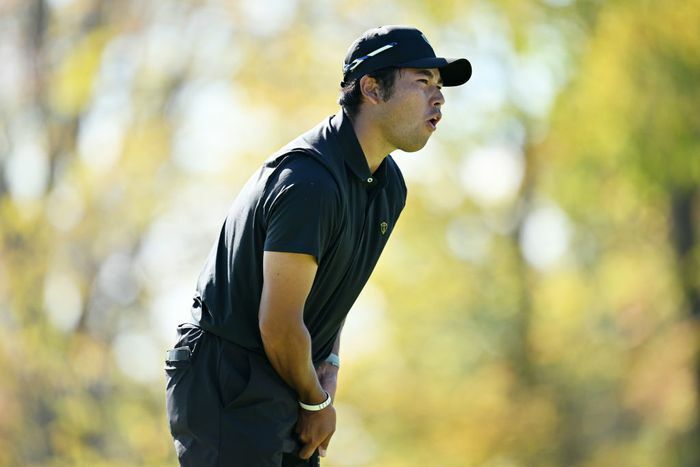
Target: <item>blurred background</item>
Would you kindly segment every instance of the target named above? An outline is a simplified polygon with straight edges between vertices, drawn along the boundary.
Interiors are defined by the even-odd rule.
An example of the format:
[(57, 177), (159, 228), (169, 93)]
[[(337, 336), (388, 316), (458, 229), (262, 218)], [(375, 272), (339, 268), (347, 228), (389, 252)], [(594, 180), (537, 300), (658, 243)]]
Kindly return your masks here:
[(174, 326), (188, 314), (196, 279), (229, 206), (245, 180), (270, 153), (336, 110), (342, 60), (349, 44), (366, 29), (383, 24), (411, 24), (423, 30), (439, 54), (470, 58), (475, 74), (467, 86), (445, 89), (446, 103), (441, 127), (421, 153), (395, 155), (410, 186), (408, 204), (374, 275), (349, 316), (342, 343), (337, 431), (324, 466), (640, 467), (700, 467), (699, 349), (700, 287), (700, 0), (382, 0), (327, 1), (295, 0), (1, 0), (0, 5), (0, 466), (176, 466), (164, 411), (163, 351), (174, 342)]

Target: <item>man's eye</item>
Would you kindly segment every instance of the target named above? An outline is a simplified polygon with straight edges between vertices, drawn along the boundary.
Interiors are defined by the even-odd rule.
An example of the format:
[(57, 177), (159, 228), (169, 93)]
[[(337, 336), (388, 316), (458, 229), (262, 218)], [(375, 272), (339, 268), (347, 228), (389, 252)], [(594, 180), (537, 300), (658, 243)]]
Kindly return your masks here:
[(418, 81), (422, 83), (428, 84), (428, 80), (426, 79), (419, 79)]

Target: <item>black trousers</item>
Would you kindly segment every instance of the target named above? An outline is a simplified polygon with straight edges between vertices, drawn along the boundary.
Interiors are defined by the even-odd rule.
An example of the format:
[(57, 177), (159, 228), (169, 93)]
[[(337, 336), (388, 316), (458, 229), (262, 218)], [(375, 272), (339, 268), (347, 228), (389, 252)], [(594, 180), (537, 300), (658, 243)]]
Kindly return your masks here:
[(300, 445), (293, 433), (299, 410), (295, 393), (279, 376), (264, 356), (249, 351), (191, 324), (183, 324), (178, 327), (178, 339), (174, 350), (169, 351), (166, 360), (166, 403), (170, 429), (181, 466), (254, 467), (298, 467), (319, 465), (318, 452), (309, 460), (302, 460), (296, 455)]

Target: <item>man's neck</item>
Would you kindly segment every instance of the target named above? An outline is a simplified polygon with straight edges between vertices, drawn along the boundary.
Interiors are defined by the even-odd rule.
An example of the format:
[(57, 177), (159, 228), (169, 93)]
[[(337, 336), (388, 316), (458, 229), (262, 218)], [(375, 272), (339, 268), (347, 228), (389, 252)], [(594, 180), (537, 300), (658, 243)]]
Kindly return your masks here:
[(359, 112), (351, 118), (352, 123), (355, 133), (363, 152), (371, 173), (375, 172), (386, 156), (396, 148), (389, 144), (383, 136), (379, 127), (374, 122), (370, 114)]

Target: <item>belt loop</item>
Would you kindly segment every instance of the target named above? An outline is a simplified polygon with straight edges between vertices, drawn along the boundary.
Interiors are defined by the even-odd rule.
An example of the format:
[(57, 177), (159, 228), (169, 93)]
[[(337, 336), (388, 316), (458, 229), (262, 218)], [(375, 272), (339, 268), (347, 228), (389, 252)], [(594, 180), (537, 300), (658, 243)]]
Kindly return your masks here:
[(176, 362), (189, 361), (192, 353), (189, 347), (185, 346), (183, 347), (179, 347), (172, 349), (166, 351), (166, 363), (172, 363)]

